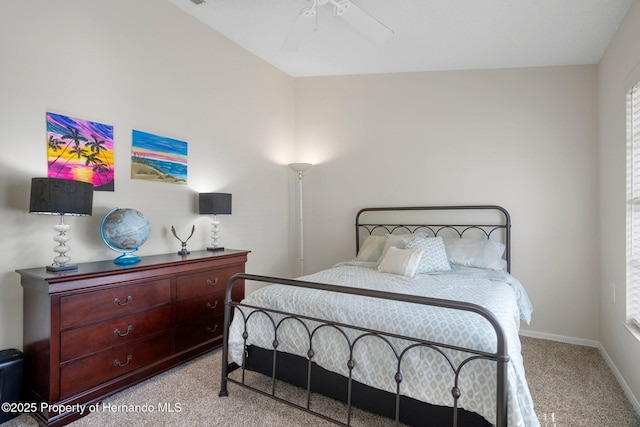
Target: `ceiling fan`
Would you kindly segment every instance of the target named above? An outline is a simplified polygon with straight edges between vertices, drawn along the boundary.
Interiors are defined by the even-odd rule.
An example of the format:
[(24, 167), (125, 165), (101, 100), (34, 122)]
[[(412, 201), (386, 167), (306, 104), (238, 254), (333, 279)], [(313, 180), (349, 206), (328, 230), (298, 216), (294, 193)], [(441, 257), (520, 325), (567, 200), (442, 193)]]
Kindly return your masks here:
[(280, 51), (289, 53), (297, 51), (307, 36), (317, 28), (317, 7), (329, 4), (333, 5), (336, 15), (361, 32), (361, 33), (377, 43), (382, 43), (386, 41), (394, 35), (393, 31), (377, 19), (359, 7), (349, 0), (309, 0), (312, 4), (308, 7), (304, 8), (296, 18), (281, 47)]

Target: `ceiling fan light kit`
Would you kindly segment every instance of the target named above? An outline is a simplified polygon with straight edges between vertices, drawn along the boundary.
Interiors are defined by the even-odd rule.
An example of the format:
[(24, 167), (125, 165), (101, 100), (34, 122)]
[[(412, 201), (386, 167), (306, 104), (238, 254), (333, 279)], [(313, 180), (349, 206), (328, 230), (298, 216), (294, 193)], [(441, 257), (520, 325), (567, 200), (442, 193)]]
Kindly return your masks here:
[(383, 43), (391, 38), (395, 34), (392, 30), (367, 12), (349, 0), (310, 0), (312, 4), (301, 11), (294, 22), (283, 43), (280, 50), (286, 53), (294, 52), (298, 50), (307, 36), (317, 28), (317, 7), (332, 4), (337, 15), (364, 35), (373, 41), (379, 43)]

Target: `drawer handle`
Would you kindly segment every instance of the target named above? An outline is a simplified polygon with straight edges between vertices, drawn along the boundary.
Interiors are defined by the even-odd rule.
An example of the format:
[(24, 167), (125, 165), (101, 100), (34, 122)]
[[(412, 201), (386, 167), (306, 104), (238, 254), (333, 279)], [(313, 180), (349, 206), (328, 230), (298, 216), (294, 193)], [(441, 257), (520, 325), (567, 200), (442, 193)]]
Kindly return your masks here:
[(218, 324), (215, 324), (213, 328), (209, 326), (206, 327), (206, 329), (207, 331), (212, 333), (216, 331), (218, 328)]
[(214, 286), (218, 284), (220, 278), (216, 277), (215, 278), (213, 281), (209, 279), (207, 279), (206, 284), (210, 286)]
[(213, 305), (209, 302), (207, 302), (206, 307), (209, 309), (215, 309), (218, 305), (218, 300), (216, 300)]
[(128, 365), (132, 360), (132, 358), (133, 358), (131, 354), (129, 354), (126, 359), (126, 363), (123, 364), (117, 359), (113, 362), (114, 366), (120, 367), (124, 367)]
[(133, 328), (133, 326), (131, 325), (129, 325), (125, 333), (121, 333), (119, 329), (115, 329), (113, 333), (118, 336), (123, 337), (127, 336), (128, 334), (132, 332)]
[(113, 303), (118, 305), (120, 306), (124, 306), (128, 304), (128, 303), (132, 301), (133, 297), (130, 295), (128, 296), (127, 297), (126, 302), (122, 302), (117, 298), (114, 299)]

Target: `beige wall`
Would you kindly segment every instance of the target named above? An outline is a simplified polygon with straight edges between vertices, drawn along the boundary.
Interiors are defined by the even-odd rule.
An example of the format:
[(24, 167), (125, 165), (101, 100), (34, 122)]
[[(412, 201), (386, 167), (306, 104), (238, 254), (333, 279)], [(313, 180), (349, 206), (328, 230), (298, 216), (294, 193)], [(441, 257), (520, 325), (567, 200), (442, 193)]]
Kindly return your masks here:
[[(15, 269), (51, 264), (55, 218), (28, 214), (30, 178), (46, 175), (46, 111), (114, 125), (116, 164), (115, 192), (95, 192), (93, 217), (71, 219), (71, 257), (75, 262), (108, 259), (117, 256), (102, 243), (98, 229), (102, 216), (113, 207), (134, 207), (145, 214), (152, 225), (151, 239), (138, 252), (142, 255), (179, 251), (180, 244), (169, 231), (172, 225), (185, 237), (194, 223), (197, 231), (187, 246), (193, 250), (207, 247), (211, 220), (196, 213), (196, 192), (221, 191), (233, 193), (233, 215), (222, 217), (222, 242), (228, 247), (250, 249), (248, 269), (256, 273), (289, 275), (292, 267), (288, 250), (288, 208), (293, 177), (285, 165), (293, 160), (294, 79), (256, 58), (167, 2), (155, 0), (58, 0), (0, 1), (0, 211), (3, 247), (0, 257), (0, 348), (22, 347), (22, 290)], [(130, 179), (131, 134), (132, 128), (188, 142), (189, 185), (164, 184)]]
[(640, 405), (637, 400), (640, 395), (640, 371), (638, 367), (638, 356), (640, 352), (640, 341), (625, 328), (626, 244), (626, 95), (631, 86), (640, 80), (640, 2), (636, 1), (631, 7), (617, 33), (601, 61), (598, 76), (599, 98), (599, 145), (600, 227), (600, 260), (601, 266), (600, 289), (600, 341), (615, 367), (620, 378), (624, 379), (624, 385), (628, 394), (635, 396), (632, 401), (640, 413)]
[(354, 255), (353, 225), (355, 213), (362, 207), (379, 205), (498, 204), (510, 210), (513, 221), (513, 272), (524, 284), (534, 304), (533, 322), (528, 330), (593, 342), (598, 339), (598, 282), (596, 150), (597, 142), (597, 66), (568, 67), (307, 78), (296, 79), (296, 149), (301, 160), (316, 163), (305, 177), (307, 241), (306, 268), (309, 273)]

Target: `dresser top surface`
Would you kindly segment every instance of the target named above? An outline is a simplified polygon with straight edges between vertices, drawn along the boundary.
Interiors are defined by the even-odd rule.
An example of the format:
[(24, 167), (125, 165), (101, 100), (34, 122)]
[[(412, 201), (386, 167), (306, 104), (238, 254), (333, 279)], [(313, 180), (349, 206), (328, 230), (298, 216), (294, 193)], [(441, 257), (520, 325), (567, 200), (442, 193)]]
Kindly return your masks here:
[(112, 260), (106, 260), (82, 263), (77, 264), (78, 268), (73, 270), (57, 271), (59, 272), (49, 271), (44, 266), (35, 268), (15, 270), (22, 276), (29, 276), (50, 282), (60, 280), (68, 280), (81, 279), (83, 276), (101, 274), (115, 274), (139, 271), (161, 267), (176, 265), (196, 264), (202, 262), (219, 260), (222, 261), (226, 258), (231, 258), (241, 256), (246, 256), (250, 251), (245, 250), (227, 249), (219, 251), (209, 251), (205, 250), (193, 251), (187, 255), (179, 255), (176, 253), (144, 256), (140, 257), (140, 261), (133, 264), (117, 264)]

